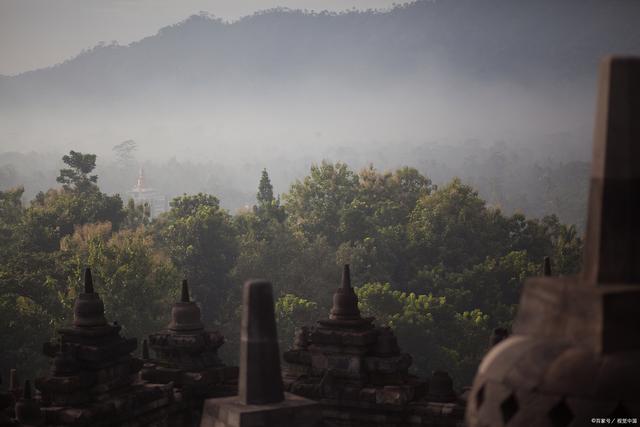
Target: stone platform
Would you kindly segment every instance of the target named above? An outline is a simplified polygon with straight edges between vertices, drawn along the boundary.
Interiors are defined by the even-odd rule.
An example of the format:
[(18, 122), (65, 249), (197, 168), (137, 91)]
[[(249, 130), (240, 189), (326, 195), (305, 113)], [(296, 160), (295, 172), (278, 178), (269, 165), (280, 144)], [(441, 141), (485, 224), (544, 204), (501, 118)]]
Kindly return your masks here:
[(279, 403), (258, 405), (244, 404), (238, 396), (207, 400), (203, 408), (203, 416), (200, 427), (267, 427), (320, 426), (321, 415), (316, 402), (285, 392), (285, 399)]

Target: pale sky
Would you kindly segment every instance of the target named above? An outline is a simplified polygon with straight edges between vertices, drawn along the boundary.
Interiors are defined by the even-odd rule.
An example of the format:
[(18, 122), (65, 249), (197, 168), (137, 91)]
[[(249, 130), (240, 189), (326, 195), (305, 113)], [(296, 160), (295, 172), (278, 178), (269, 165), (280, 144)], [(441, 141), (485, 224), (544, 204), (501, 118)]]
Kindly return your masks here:
[(253, 12), (280, 6), (294, 9), (325, 10), (343, 10), (355, 7), (361, 9), (383, 9), (391, 7), (398, 0), (0, 0), (0, 75), (10, 75), (55, 64), (78, 54), (82, 49), (91, 47), (102, 41), (107, 42), (116, 41), (121, 44), (126, 44), (156, 33), (158, 29), (173, 24), (201, 11), (207, 12), (227, 20), (233, 20)]

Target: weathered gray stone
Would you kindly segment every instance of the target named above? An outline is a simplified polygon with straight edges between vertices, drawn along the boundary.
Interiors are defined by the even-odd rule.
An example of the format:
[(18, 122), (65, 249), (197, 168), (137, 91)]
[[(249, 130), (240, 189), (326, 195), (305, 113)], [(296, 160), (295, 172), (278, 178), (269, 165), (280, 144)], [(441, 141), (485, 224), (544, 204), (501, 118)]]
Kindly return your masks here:
[(241, 327), (241, 347), (239, 392), (238, 396), (205, 400), (200, 427), (258, 427), (319, 426), (321, 419), (320, 406), (313, 401), (288, 393), (284, 393), (280, 365), (280, 360), (275, 321), (274, 306), (271, 283), (257, 280), (245, 283), (243, 293), (243, 311)]
[(271, 284), (265, 281), (256, 280), (245, 283), (243, 294), (243, 309), (241, 330), (240, 366), (239, 389), (239, 397), (245, 404), (260, 404), (277, 403), (284, 399), (280, 365), (280, 358), (275, 320), (274, 305)]
[(621, 414), (637, 418), (640, 414), (640, 314), (640, 222), (640, 76), (640, 58), (607, 58), (602, 63), (600, 79), (600, 93), (595, 134), (587, 232), (583, 272), (578, 277), (541, 277), (530, 279), (526, 282), (513, 328), (514, 334), (494, 347), (486, 356), (479, 368), (469, 398), (466, 417), (469, 427), (544, 425), (556, 426), (585, 425), (593, 418), (614, 418)]
[[(151, 425), (158, 423), (171, 424), (183, 419), (189, 412), (180, 395), (174, 395), (173, 385), (148, 386), (137, 381), (138, 374), (143, 364), (142, 360), (132, 357), (130, 353), (136, 349), (137, 340), (122, 338), (119, 325), (106, 323), (103, 302), (94, 290), (91, 273), (88, 268), (85, 273), (85, 292), (79, 295), (74, 308), (74, 321), (72, 326), (59, 329), (60, 342), (46, 344), (43, 348), (45, 354), (53, 359), (49, 375), (36, 379), (36, 386), (40, 392), (41, 412), (47, 425), (107, 426), (118, 425), (128, 426)], [(27, 409), (34, 405), (25, 399)]]
[[(288, 391), (310, 398), (319, 400), (323, 405), (324, 423), (330, 426), (393, 426), (428, 425), (455, 426), (461, 423), (464, 411), (452, 389), (451, 380), (446, 373), (446, 388), (434, 381), (433, 399), (450, 403), (452, 410), (443, 413), (442, 406), (432, 407), (434, 403), (425, 399), (427, 384), (408, 373), (412, 360), (412, 356), (401, 352), (395, 336), (389, 327), (375, 327), (372, 319), (363, 319), (357, 309), (357, 299), (351, 285), (348, 265), (343, 270), (342, 286), (334, 293), (334, 305), (329, 319), (319, 320), (316, 326), (304, 329), (304, 339), (296, 339), (292, 349), (284, 353), (284, 380)], [(428, 416), (415, 417), (421, 410)]]

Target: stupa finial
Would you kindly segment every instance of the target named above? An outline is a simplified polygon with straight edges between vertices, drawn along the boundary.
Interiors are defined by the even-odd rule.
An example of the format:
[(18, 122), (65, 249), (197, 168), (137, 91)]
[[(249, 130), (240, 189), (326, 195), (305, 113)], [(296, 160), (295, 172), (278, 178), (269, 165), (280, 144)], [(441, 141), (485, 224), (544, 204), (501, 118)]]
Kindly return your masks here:
[(183, 279), (182, 283), (181, 296), (181, 302), (190, 302), (190, 295), (188, 283), (186, 279)]
[(93, 282), (91, 270), (88, 266), (84, 272), (84, 293), (89, 294), (90, 294), (94, 293)]
[(351, 289), (351, 284), (350, 265), (348, 264), (344, 264), (343, 268), (342, 279), (342, 289), (345, 290)]
[(264, 404), (277, 403), (284, 400), (284, 394), (280, 363), (280, 357), (275, 318), (273, 296), (271, 283), (261, 280), (254, 280), (245, 283), (243, 291), (243, 310), (241, 328), (240, 370), (239, 379), (239, 398), (245, 404)]
[(98, 293), (94, 291), (91, 269), (87, 267), (84, 272), (84, 293), (80, 293), (77, 297), (74, 306), (74, 318), (73, 325), (76, 327), (87, 327), (106, 326), (107, 322), (104, 315), (104, 305)]
[(190, 300), (190, 296), (188, 283), (186, 279), (182, 280), (181, 293), (181, 298), (179, 302), (174, 303), (171, 312), (171, 320), (168, 326), (169, 331), (184, 333), (201, 331), (204, 327), (201, 320), (201, 313), (200, 309), (196, 303)]
[(342, 281), (341, 287), (337, 289), (333, 296), (333, 305), (330, 314), (330, 320), (346, 320), (350, 321), (355, 320), (362, 320), (358, 306), (358, 299), (351, 285), (350, 270), (349, 264), (345, 264), (343, 268)]

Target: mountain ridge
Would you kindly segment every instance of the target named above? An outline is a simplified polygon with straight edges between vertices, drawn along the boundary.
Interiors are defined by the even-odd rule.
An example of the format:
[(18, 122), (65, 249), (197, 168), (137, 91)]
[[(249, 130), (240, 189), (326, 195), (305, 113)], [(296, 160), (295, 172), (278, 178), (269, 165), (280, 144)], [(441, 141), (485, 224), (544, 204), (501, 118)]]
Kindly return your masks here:
[[(444, 136), (454, 139), (510, 140), (539, 139), (546, 135), (573, 132), (572, 139), (583, 140), (591, 123), (597, 64), (603, 55), (615, 52), (640, 55), (640, 3), (628, 0), (546, 0), (514, 2), (510, 0), (422, 0), (383, 10), (316, 13), (285, 9), (266, 10), (229, 23), (206, 14), (195, 15), (126, 46), (106, 44), (93, 47), (56, 66), (0, 78), (0, 126), (6, 128), (0, 138), (3, 146), (41, 146), (52, 137), (65, 144), (89, 139), (102, 146), (121, 139), (153, 140), (173, 151), (176, 138), (197, 141), (201, 150), (215, 143), (216, 147), (263, 139), (267, 147), (286, 141), (311, 147), (321, 143), (343, 144), (349, 141), (412, 141), (437, 140)], [(255, 155), (253, 149), (241, 154)]]
[[(101, 56), (118, 60), (128, 56), (125, 52), (133, 50), (143, 56), (158, 48), (156, 41), (165, 40), (164, 52), (175, 53), (175, 48), (182, 49), (207, 42), (212, 49), (211, 54), (218, 53), (230, 60), (236, 59), (228, 48), (244, 50), (247, 57), (262, 56), (263, 61), (273, 56), (277, 48), (300, 50), (331, 47), (338, 51), (341, 47), (333, 43), (341, 41), (346, 43), (345, 48), (356, 47), (367, 53), (367, 42), (377, 42), (381, 52), (389, 53), (392, 49), (402, 47), (413, 56), (424, 57), (429, 51), (459, 64), (477, 64), (474, 71), (481, 75), (492, 75), (488, 62), (498, 59), (513, 58), (506, 63), (515, 71), (523, 72), (536, 56), (549, 60), (567, 53), (567, 49), (559, 49), (555, 55), (553, 49), (542, 49), (549, 40), (560, 40), (564, 37), (574, 38), (567, 45), (574, 48), (572, 52), (582, 65), (586, 57), (617, 46), (631, 53), (640, 52), (640, 36), (637, 29), (630, 28), (634, 17), (640, 17), (640, 7), (624, 0), (582, 0), (519, 2), (517, 6), (505, 0), (443, 0), (437, 1), (418, 1), (398, 6), (386, 11), (362, 11), (339, 13), (306, 13), (300, 10), (282, 9), (270, 9), (228, 23), (211, 15), (193, 15), (175, 24), (161, 28), (157, 33), (126, 45), (98, 45), (58, 64), (12, 76), (2, 76), (5, 81), (13, 81), (62, 70), (69, 71), (77, 65), (85, 67), (88, 58)], [(582, 22), (591, 24), (592, 31), (585, 31), (576, 25), (560, 26), (563, 21), (577, 23)], [(550, 18), (547, 28), (539, 28), (535, 38), (526, 36), (536, 31), (536, 23), (544, 24), (543, 17)], [(217, 37), (225, 38), (237, 44), (230, 46), (219, 43)], [(453, 53), (457, 48), (468, 61), (462, 61)], [(397, 50), (391, 53), (392, 59), (404, 59)], [(257, 47), (252, 51), (246, 41), (253, 41)], [(486, 49), (481, 53), (477, 46), (483, 44)], [(362, 57), (362, 52), (356, 52), (356, 57)], [(253, 35), (263, 39), (250, 39)], [(261, 52), (261, 46), (269, 49)], [(572, 58), (563, 58), (569, 63)], [(343, 54), (337, 59), (345, 59)], [(508, 35), (514, 36), (510, 41)]]

